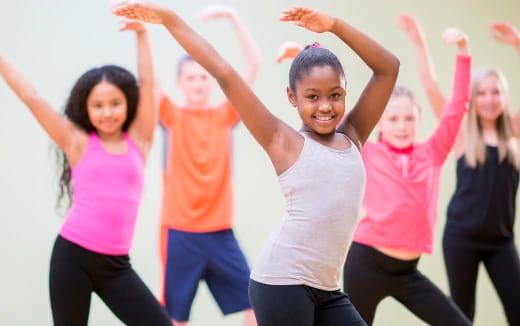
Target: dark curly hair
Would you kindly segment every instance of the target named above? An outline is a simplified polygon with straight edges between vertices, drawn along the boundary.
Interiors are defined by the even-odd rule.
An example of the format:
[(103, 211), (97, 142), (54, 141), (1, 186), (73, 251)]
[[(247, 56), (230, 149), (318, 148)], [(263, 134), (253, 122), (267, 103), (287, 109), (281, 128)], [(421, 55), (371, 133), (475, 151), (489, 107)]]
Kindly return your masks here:
[(327, 49), (320, 47), (318, 43), (314, 43), (314, 44), (306, 46), (296, 57), (292, 62), (289, 73), (289, 86), (294, 93), (296, 89), (296, 83), (301, 80), (302, 76), (309, 73), (314, 67), (330, 66), (335, 71), (345, 77), (345, 74), (342, 66), (336, 55)]
[[(90, 121), (87, 109), (87, 99), (94, 87), (102, 81), (106, 81), (118, 87), (124, 94), (127, 104), (127, 117), (122, 127), (123, 131), (127, 131), (135, 118), (139, 99), (139, 87), (136, 78), (128, 71), (121, 67), (113, 65), (107, 65), (94, 68), (84, 73), (77, 81), (73, 87), (68, 98), (64, 111), (64, 115), (78, 127), (88, 133), (97, 132), (97, 131)], [(66, 207), (70, 206), (72, 196), (71, 181), (71, 169), (63, 151), (57, 150), (58, 165), (61, 173), (59, 184), (58, 205), (66, 198)]]

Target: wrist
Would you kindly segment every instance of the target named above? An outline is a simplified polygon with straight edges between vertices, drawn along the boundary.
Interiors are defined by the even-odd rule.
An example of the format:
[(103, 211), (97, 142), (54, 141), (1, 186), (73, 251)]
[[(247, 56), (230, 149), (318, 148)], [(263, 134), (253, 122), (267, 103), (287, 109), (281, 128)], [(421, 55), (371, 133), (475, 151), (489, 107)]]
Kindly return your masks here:
[(335, 17), (333, 17), (329, 16), (331, 21), (330, 24), (329, 28), (327, 30), (332, 33), (337, 34), (337, 33), (339, 29), (340, 22), (341, 22), (339, 18)]
[(160, 11), (159, 15), (161, 20), (161, 24), (166, 26), (169, 25), (175, 24), (178, 19), (178, 17), (174, 11), (169, 9), (164, 8)]

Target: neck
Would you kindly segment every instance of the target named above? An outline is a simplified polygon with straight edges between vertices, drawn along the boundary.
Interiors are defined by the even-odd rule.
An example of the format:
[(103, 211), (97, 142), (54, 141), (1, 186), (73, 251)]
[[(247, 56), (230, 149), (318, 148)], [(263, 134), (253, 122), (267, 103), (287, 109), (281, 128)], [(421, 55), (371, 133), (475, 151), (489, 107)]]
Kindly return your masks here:
[(336, 131), (337, 130), (332, 130), (330, 133), (326, 134), (324, 134), (318, 133), (304, 124), (300, 129), (300, 132), (304, 132), (315, 136), (318, 138), (325, 140), (333, 139), (335, 137)]
[(117, 131), (119, 132), (109, 133), (105, 133), (98, 131), (97, 132), (98, 137), (101, 139), (101, 140), (110, 142), (111, 141), (117, 141), (122, 139), (123, 137), (123, 131), (121, 130)]
[(483, 132), (496, 132), (496, 120), (488, 120), (480, 119), (480, 124)]
[(409, 154), (413, 151), (414, 147), (414, 145), (413, 143), (408, 146), (402, 148), (398, 148), (391, 144), (384, 138), (382, 134), (380, 136), (380, 141), (386, 145), (390, 150), (396, 153), (403, 154)]
[(198, 101), (194, 101), (187, 99), (185, 101), (185, 107), (190, 108), (204, 108), (209, 106), (209, 99)]

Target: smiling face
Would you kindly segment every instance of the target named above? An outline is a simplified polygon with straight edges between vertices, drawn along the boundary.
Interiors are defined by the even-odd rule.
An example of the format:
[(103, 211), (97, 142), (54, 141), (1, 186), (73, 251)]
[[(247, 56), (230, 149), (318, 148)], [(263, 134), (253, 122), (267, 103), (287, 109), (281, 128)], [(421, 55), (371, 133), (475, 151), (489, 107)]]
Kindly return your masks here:
[(342, 74), (333, 69), (331, 66), (326, 65), (324, 66), (316, 66), (310, 69), (308, 73), (303, 74), (300, 79), (296, 82), (294, 90), (287, 88), (288, 97), (291, 104), (297, 108), (303, 123), (303, 130), (312, 132), (323, 135), (334, 133), (345, 112), (345, 98), (346, 94), (345, 85), (345, 80)]
[(414, 143), (419, 122), (419, 109), (412, 99), (407, 96), (401, 95), (399, 96), (392, 96), (389, 101), (378, 123), (378, 129), (388, 143), (396, 148), (406, 148)]
[(207, 106), (210, 98), (211, 90), (214, 84), (214, 80), (210, 74), (196, 62), (192, 60), (188, 60), (183, 62), (179, 68), (180, 70), (177, 79), (177, 86), (184, 94), (186, 103), (190, 106), (200, 106), (202, 107)]
[(127, 117), (127, 101), (123, 92), (115, 85), (109, 82), (103, 80), (95, 85), (87, 98), (87, 110), (90, 122), (100, 135), (114, 135), (120, 133)]
[(506, 98), (504, 89), (497, 76), (493, 74), (488, 74), (477, 84), (474, 93), (474, 107), (479, 118), (484, 121), (493, 122), (503, 114), (506, 107)]

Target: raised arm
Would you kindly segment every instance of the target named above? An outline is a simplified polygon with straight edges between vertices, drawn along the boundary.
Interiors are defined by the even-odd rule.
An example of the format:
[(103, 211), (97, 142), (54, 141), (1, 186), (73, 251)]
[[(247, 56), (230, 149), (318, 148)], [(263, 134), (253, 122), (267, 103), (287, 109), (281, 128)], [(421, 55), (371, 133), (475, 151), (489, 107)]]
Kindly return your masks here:
[(261, 55), (258, 47), (242, 20), (236, 11), (232, 7), (226, 6), (220, 6), (214, 5), (204, 9), (199, 15), (201, 19), (206, 20), (218, 18), (228, 18), (231, 22), (238, 35), (239, 42), (247, 64), (242, 76), (247, 81), (250, 86), (252, 86), (256, 80), (261, 62)]
[(262, 147), (271, 155), (271, 152), (275, 137), (286, 125), (272, 114), (268, 110), (252, 91), (247, 83), (217, 52), (209, 43), (193, 30), (174, 12), (165, 8), (149, 3), (132, 3), (120, 6), (114, 9), (114, 14), (132, 19), (136, 19), (151, 23), (164, 25), (169, 32), (186, 51), (196, 61), (215, 78), (226, 96), (238, 112), (242, 121)]
[(490, 29), (494, 32), (494, 38), (499, 41), (514, 46), (516, 50), (520, 53), (520, 33), (511, 23), (498, 21), (494, 22), (490, 25)]
[(139, 101), (135, 119), (129, 129), (130, 136), (137, 141), (144, 154), (148, 153), (152, 143), (155, 129), (158, 121), (158, 111), (154, 95), (154, 75), (153, 71), (152, 58), (148, 33), (145, 27), (141, 22), (125, 19), (120, 22), (121, 26), (118, 31), (135, 31), (137, 42), (137, 65), (139, 85)]
[(462, 152), (463, 148), (463, 139), (464, 133), (461, 127), (461, 123), (468, 107), (470, 88), (470, 79), (471, 59), (468, 53), (468, 39), (465, 33), (455, 28), (447, 28), (442, 36), (442, 40), (447, 44), (457, 44), (458, 51), (456, 59), (456, 65), (451, 96), (445, 108), (442, 113), (437, 127), (426, 143), (431, 150), (431, 157), (433, 161), (440, 165), (444, 162), (445, 158), (452, 149), (452, 147), (457, 158)]
[(362, 144), (366, 141), (379, 119), (385, 107), (395, 83), (399, 68), (399, 60), (392, 54), (372, 39), (340, 19), (328, 16), (318, 11), (302, 8), (297, 8), (285, 12), (282, 21), (294, 21), (297, 25), (318, 33), (325, 32), (330, 32), (336, 35), (352, 49), (370, 68), (373, 72), (372, 77), (366, 86), (358, 101), (338, 129), (338, 131), (354, 136)]
[(447, 100), (439, 88), (435, 71), (427, 44), (421, 26), (415, 18), (407, 14), (400, 14), (398, 17), (398, 25), (407, 35), (415, 47), (416, 61), (421, 81), (425, 90), (430, 105), (436, 117), (439, 118), (446, 104)]
[[(520, 54), (520, 32), (511, 24), (507, 22), (494, 22), (490, 25), (490, 29), (495, 33), (493, 35), (496, 40), (514, 46), (518, 53)], [(516, 138), (520, 138), (520, 110), (516, 110), (518, 111), (512, 116), (513, 128), (514, 134)]]
[(276, 63), (280, 63), (285, 60), (293, 59), (302, 51), (303, 47), (299, 44), (295, 42), (290, 41), (286, 41), (280, 45), (276, 59)]
[(83, 132), (65, 117), (54, 110), (46, 100), (40, 96), (31, 83), (27, 80), (17, 71), (0, 55), (0, 74), (9, 86), (21, 100), (25, 103), (39, 123), (61, 150), (67, 153), (71, 146), (72, 140), (76, 134)]

